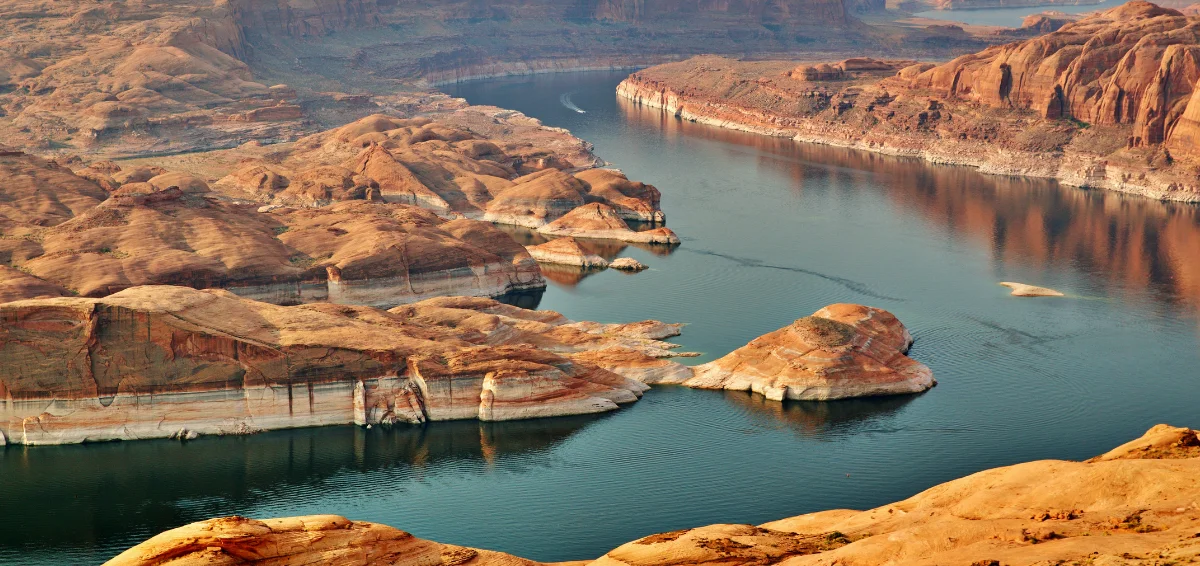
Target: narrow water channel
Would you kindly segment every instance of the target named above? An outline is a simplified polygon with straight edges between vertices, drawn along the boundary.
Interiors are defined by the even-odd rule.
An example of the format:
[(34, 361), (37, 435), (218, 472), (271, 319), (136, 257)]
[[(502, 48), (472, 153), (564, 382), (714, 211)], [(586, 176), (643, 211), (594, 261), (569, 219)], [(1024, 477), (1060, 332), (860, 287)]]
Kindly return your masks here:
[[(684, 240), (673, 252), (616, 245), (601, 248), (608, 255), (629, 255), (651, 266), (645, 273), (557, 273), (545, 294), (526, 300), (575, 318), (617, 322), (653, 318), (690, 323), (679, 342), (711, 359), (830, 303), (848, 300), (896, 312), (918, 339), (911, 355), (932, 367), (941, 385), (919, 396), (822, 403), (773, 403), (749, 395), (660, 387), (634, 405), (604, 416), (493, 424), (466, 422), (367, 430), (337, 427), (188, 442), (150, 441), (73, 446), (0, 448), (0, 564), (94, 564), (162, 530), (217, 515), (281, 516), (327, 512), (384, 523), (439, 541), (506, 551), (539, 560), (585, 559), (645, 534), (716, 522), (762, 522), (821, 509), (874, 507), (980, 469), (1039, 458), (1085, 458), (1129, 440), (1157, 422), (1196, 425), (1200, 395), (1200, 215), (1197, 208), (1060, 187), (1053, 183), (984, 176), (972, 171), (718, 130), (627, 106), (612, 94), (622, 75), (593, 72), (466, 83), (453, 93), (472, 101), (520, 110), (595, 143), (598, 155), (661, 190), (668, 223)], [(1062, 299), (1017, 299), (996, 284), (1003, 279), (1045, 285), (1068, 293)]]

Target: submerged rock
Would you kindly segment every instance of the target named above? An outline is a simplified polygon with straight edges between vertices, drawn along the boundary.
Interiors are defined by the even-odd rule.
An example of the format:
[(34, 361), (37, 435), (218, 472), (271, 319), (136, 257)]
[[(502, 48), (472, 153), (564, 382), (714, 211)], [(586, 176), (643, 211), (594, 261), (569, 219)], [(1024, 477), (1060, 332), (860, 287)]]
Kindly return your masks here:
[(853, 304), (833, 304), (784, 328), (755, 339), (745, 346), (717, 360), (695, 367), (695, 376), (683, 382), (686, 386), (709, 389), (750, 390), (775, 400), (827, 400), (866, 396), (914, 393), (926, 390), (936, 384), (930, 368), (905, 356), (914, 339), (895, 316), (884, 310)]
[(1056, 290), (1048, 288), (1013, 282), (1000, 282), (999, 285), (1012, 289), (1011, 295), (1021, 297), (1062, 297), (1064, 294)]

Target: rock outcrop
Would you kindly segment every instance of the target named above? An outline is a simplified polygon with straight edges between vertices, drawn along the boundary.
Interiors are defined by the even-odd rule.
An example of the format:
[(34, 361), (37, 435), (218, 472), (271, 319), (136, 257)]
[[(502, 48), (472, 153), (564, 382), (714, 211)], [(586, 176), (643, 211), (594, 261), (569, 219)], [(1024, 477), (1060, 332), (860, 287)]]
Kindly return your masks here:
[[(719, 524), (651, 535), (623, 545), (596, 559), (573, 564), (596, 566), (636, 566), (762, 564), (810, 565), (823, 564), (870, 565), (1091, 563), (1095, 564), (1184, 563), (1200, 561), (1200, 504), (1200, 440), (1193, 429), (1157, 425), (1139, 439), (1086, 462), (1045, 460), (986, 470), (933, 487), (906, 500), (863, 511), (827, 510), (759, 525)], [(326, 556), (344, 558), (351, 564), (532, 564), (513, 557), (451, 547), (417, 539), (395, 529), (333, 517), (304, 517), (258, 521), (240, 518), (213, 519), (168, 531), (132, 548), (108, 563), (112, 566), (148, 566), (177, 555), (179, 564), (208, 564), (231, 555), (250, 563), (269, 558), (285, 563), (310, 563)], [(395, 562), (404, 548), (406, 557), (427, 557), (428, 562)], [(472, 562), (449, 562), (447, 555), (463, 556)]]
[(627, 257), (621, 257), (623, 258), (618, 258), (609, 263), (609, 267), (623, 271), (636, 272), (648, 269), (647, 265), (643, 264), (635, 259)]
[[(180, 437), (335, 424), (378, 424), (465, 419), (506, 420), (602, 412), (636, 400), (648, 386), (624, 375), (640, 376), (652, 368), (662, 374), (683, 367), (668, 360), (675, 346), (646, 336), (646, 329), (664, 328), (678, 334), (678, 326), (652, 322), (635, 325), (575, 324), (554, 312), (525, 310), (486, 299), (452, 298), (435, 299), (386, 311), (327, 303), (286, 307), (248, 300), (224, 291), (161, 286), (131, 288), (102, 299), (65, 297), (0, 303), (0, 433), (11, 444), (55, 444), (121, 439)], [(587, 363), (587, 355), (599, 352), (601, 363)]]
[(828, 306), (777, 331), (762, 336), (722, 358), (696, 367), (694, 376), (684, 381), (684, 385), (699, 388), (753, 391), (773, 400), (828, 400), (867, 396), (917, 393), (928, 389), (936, 384), (930, 369), (906, 356), (913, 340), (906, 328), (889, 312), (859, 305), (837, 304)]
[(963, 56), (941, 65), (913, 65), (893, 73), (849, 73), (833, 65), (797, 65), (793, 62), (735, 62), (711, 57), (650, 68), (634, 74), (620, 86), (617, 93), (639, 104), (663, 108), (685, 119), (806, 141), (858, 148), (883, 153), (918, 156), (934, 162), (976, 166), (988, 173), (1050, 177), (1071, 185), (1109, 189), (1167, 200), (1200, 201), (1200, 152), (1197, 148), (1200, 98), (1193, 95), (1200, 73), (1200, 27), (1194, 17), (1138, 0), (1066, 24), (1049, 34)]
[(601, 269), (609, 267), (609, 262), (601, 257), (590, 253), (584, 249), (572, 238), (568, 237), (553, 240), (546, 243), (528, 247), (527, 249), (531, 256), (540, 263), (576, 266), (586, 268), (597, 268)]

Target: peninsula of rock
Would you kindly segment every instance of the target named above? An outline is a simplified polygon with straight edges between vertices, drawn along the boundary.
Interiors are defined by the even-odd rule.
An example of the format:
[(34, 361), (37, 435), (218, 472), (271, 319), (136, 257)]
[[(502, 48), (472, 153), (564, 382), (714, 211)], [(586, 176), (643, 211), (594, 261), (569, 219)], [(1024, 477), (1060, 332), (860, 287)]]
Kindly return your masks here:
[(659, 340), (679, 333), (680, 326), (651, 321), (626, 325), (574, 323), (554, 312), (526, 310), (482, 298), (452, 297), (433, 299), (388, 310), (324, 303), (287, 307), (249, 300), (225, 291), (172, 286), (133, 287), (100, 299), (69, 297), (24, 300), (0, 304), (0, 439), (7, 443), (41, 444), (243, 433), (283, 428), (356, 423), (361, 425), (471, 419), (493, 421), (603, 412), (636, 400), (647, 387), (641, 380), (649, 373), (675, 373), (687, 369), (671, 360), (676, 346)]

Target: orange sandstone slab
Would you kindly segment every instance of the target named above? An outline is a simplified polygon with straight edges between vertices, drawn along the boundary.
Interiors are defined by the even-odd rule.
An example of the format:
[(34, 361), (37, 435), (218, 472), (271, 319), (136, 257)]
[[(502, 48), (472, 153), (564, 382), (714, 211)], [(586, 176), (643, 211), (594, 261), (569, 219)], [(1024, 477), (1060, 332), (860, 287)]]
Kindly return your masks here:
[(836, 304), (828, 306), (781, 329), (758, 338), (722, 358), (696, 367), (694, 376), (682, 383), (687, 386), (710, 389), (750, 390), (776, 400), (827, 400), (866, 396), (914, 393), (928, 389), (936, 383), (929, 368), (906, 356), (913, 340), (908, 331), (895, 316), (884, 310), (852, 304)]

